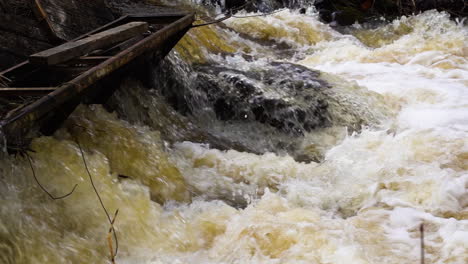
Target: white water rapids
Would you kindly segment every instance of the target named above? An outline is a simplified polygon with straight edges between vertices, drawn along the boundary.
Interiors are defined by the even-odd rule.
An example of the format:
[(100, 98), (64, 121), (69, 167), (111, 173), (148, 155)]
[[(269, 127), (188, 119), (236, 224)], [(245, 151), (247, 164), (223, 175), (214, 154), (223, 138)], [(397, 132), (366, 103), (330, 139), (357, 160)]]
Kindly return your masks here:
[[(320, 22), (314, 13), (303, 14), (285, 10), (270, 16), (226, 20), (226, 28), (198, 29), (180, 43), (185, 49), (177, 49), (182, 57), (193, 56), (192, 61), (216, 60), (248, 68), (241, 55), (247, 53), (260, 57), (254, 64), (267, 63), (271, 60), (282, 60), (302, 65), (358, 84), (350, 86), (360, 94), (367, 90), (378, 93), (379, 102), (393, 113), (380, 123), (349, 134), (339, 128), (305, 135), (304, 148), (319, 148), (325, 156), (321, 162), (301, 163), (286, 155), (267, 153), (260, 155), (232, 150), (222, 151), (194, 142), (178, 142), (168, 146), (156, 130), (124, 121), (99, 106), (80, 107), (64, 127), (53, 136), (34, 139), (32, 147), (37, 176), (50, 191), (58, 196), (67, 192), (78, 182), (78, 188), (69, 198), (52, 202), (34, 183), (27, 159), (7, 157), (0, 160), (0, 263), (105, 263), (109, 261), (107, 242), (108, 224), (89, 184), (75, 137), (81, 142), (93, 177), (110, 212), (119, 211), (115, 226), (119, 235), (120, 249), (115, 263), (204, 263), (354, 263), (420, 263), (420, 224), (424, 222), (426, 263), (467, 264), (468, 260), (468, 32), (467, 26), (449, 19), (448, 15), (432, 11), (370, 29), (355, 25), (351, 35), (342, 34)], [(264, 45), (262, 41), (288, 44), (290, 55), (277, 55), (274, 46)], [(222, 196), (231, 201), (241, 200), (247, 203), (245, 209), (223, 203)], [(198, 33), (200, 46), (185, 52), (188, 43), (194, 43)], [(220, 51), (232, 53), (223, 58)], [(125, 180), (117, 175), (131, 176)]]

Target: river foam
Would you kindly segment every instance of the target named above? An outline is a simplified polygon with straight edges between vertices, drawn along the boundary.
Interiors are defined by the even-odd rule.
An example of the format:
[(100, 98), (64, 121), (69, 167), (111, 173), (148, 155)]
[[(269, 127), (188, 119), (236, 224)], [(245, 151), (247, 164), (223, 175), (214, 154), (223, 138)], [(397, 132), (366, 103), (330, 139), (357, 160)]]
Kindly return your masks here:
[[(466, 264), (468, 260), (468, 84), (466, 27), (449, 20), (446, 14), (430, 12), (392, 22), (397, 28), (401, 22), (410, 28), (397, 33), (392, 41), (382, 41), (373, 48), (352, 35), (342, 35), (315, 18), (286, 10), (269, 17), (247, 18), (243, 21), (232, 20), (225, 23), (233, 30), (251, 37), (286, 43), (297, 51), (287, 60), (353, 82), (360, 87), (380, 94), (381, 103), (396, 112), (378, 126), (364, 127), (359, 132), (347, 133), (345, 128), (333, 127), (315, 134), (305, 135), (303, 149), (317, 147), (325, 154), (320, 162), (298, 162), (286, 154), (257, 154), (228, 150), (218, 150), (204, 144), (180, 142), (170, 146), (161, 139), (159, 132), (140, 125), (133, 125), (107, 112), (100, 106), (80, 107), (64, 127), (52, 137), (34, 139), (32, 155), (38, 178), (54, 194), (66, 193), (78, 182), (78, 188), (70, 197), (59, 201), (50, 201), (34, 182), (27, 159), (10, 157), (0, 160), (0, 263), (105, 263), (109, 258), (106, 239), (109, 226), (90, 186), (76, 139), (81, 142), (91, 172), (110, 212), (120, 209), (115, 225), (119, 236), (120, 248), (116, 263), (396, 263), (415, 263), (420, 261), (420, 224), (425, 225), (426, 263)], [(219, 50), (198, 39), (204, 48), (196, 50), (196, 61), (217, 60), (225, 52), (278, 55), (276, 46), (265, 45), (262, 49), (238, 50), (235, 44)], [(218, 34), (214, 41), (224, 48), (223, 36), (235, 36), (238, 42), (243, 38), (235, 32)], [(244, 62), (232, 54), (226, 58), (234, 65)], [(201, 32), (207, 37), (227, 29)], [(296, 36), (302, 32), (308, 32), (308, 36)], [(186, 48), (190, 40), (180, 43)]]

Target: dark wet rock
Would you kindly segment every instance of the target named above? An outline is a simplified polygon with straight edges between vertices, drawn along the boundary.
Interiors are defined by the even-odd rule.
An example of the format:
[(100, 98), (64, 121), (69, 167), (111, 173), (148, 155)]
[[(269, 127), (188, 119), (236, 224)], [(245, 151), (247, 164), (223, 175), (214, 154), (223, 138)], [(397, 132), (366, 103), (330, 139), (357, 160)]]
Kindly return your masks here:
[(293, 153), (299, 146), (302, 134), (315, 128), (329, 125), (328, 110), (328, 103), (321, 91), (330, 89), (319, 77), (319, 73), (297, 65), (286, 63), (272, 63), (261, 68), (244, 72), (239, 69), (209, 65), (192, 68), (172, 54), (155, 67), (147, 67), (152, 69), (154, 78), (151, 85), (123, 84), (132, 88), (125, 87), (114, 94), (110, 108), (117, 111), (121, 117), (131, 122), (147, 125), (161, 132), (162, 139), (172, 142), (188, 141), (208, 144), (212, 147), (223, 150), (232, 149), (254, 153), (275, 152), (280, 154)]
[(321, 159), (322, 145), (302, 151), (302, 142), (313, 133), (322, 133), (336, 127), (347, 128), (348, 132), (357, 131), (364, 125), (373, 125), (386, 118), (387, 114), (383, 100), (378, 95), (345, 80), (295, 64), (282, 62), (274, 62), (244, 61), (213, 65), (190, 66), (182, 61), (174, 52), (155, 65), (144, 67), (152, 72), (152, 79), (145, 82), (139, 77), (132, 77), (132, 82), (124, 82), (108, 103), (110, 109), (117, 111), (120, 117), (128, 121), (142, 125), (147, 125), (160, 132), (163, 139), (170, 143), (186, 141), (207, 144), (211, 147), (223, 150), (233, 149), (238, 151), (256, 153), (274, 152), (280, 155), (288, 154), (302, 162), (317, 161)]
[(304, 3), (311, 3), (314, 1), (306, 0), (271, 0), (218, 0), (204, 0), (200, 3), (203, 5), (217, 6), (221, 7), (224, 11), (231, 10), (236, 10), (241, 8), (251, 12), (257, 11), (264, 12), (268, 12), (285, 7), (294, 8), (298, 8), (302, 7)]
[(199, 65), (191, 69), (182, 62), (165, 60), (164, 65), (157, 67), (155, 74), (155, 86), (172, 106), (180, 113), (209, 124), (216, 121), (204, 121), (212, 118), (227, 125), (232, 124), (255, 124), (262, 125), (287, 135), (302, 135), (320, 128), (330, 127), (335, 125), (348, 127), (352, 131), (359, 130), (362, 125), (370, 125), (385, 119), (386, 110), (382, 109), (380, 99), (377, 95), (351, 83), (345, 81), (296, 64), (281, 62), (272, 62), (258, 65), (245, 62), (246, 69), (240, 69), (235, 66), (223, 65)]
[(244, 0), (225, 0), (223, 6), (223, 1), (217, 0), (206, 0), (202, 3), (209, 5), (216, 5), (220, 6), (225, 10), (231, 10), (242, 7), (248, 11), (270, 12), (277, 9), (286, 7), (289, 8), (302, 10), (306, 7), (314, 5), (320, 15), (321, 19), (325, 22), (343, 26), (371, 21), (384, 17), (390, 20), (402, 15), (410, 15), (428, 10), (435, 9), (448, 12), (452, 17), (467, 17), (468, 13), (468, 5), (465, 0), (366, 0), (254, 0), (250, 1)]
[(378, 1), (374, 0), (317, 0), (314, 4), (319, 13), (322, 20), (329, 23), (333, 23), (337, 25), (350, 25), (357, 22), (359, 23), (371, 21), (383, 17), (390, 20), (403, 15), (410, 15), (433, 9), (447, 12), (453, 17), (466, 17), (468, 14), (468, 5), (465, 0), (382, 0)]
[(176, 13), (181, 11), (175, 7), (165, 6), (157, 2), (145, 0), (146, 1), (138, 0), (111, 0), (107, 2), (109, 7), (116, 17), (122, 16), (126, 14), (152, 15), (157, 14)]
[(57, 36), (65, 40), (69, 40), (75, 38), (92, 30), (113, 20), (114, 17), (107, 5), (106, 1), (102, 0), (86, 1), (62, 0), (42, 0), (41, 3), (50, 21), (54, 31)]
[(287, 133), (301, 134), (305, 131), (310, 131), (318, 127), (323, 127), (328, 125), (326, 100), (321, 94), (320, 90), (328, 89), (329, 85), (319, 78), (319, 73), (298, 65), (275, 62), (262, 69), (243, 72), (232, 68), (217, 66), (202, 66), (194, 69), (198, 72), (196, 89), (206, 95), (207, 103), (212, 106), (217, 118), (224, 121), (237, 120), (254, 121), (269, 125)]
[(356, 23), (361, 23), (366, 21), (372, 17), (375, 17), (383, 15), (387, 15), (393, 17), (397, 14), (398, 10), (392, 0), (375, 1), (371, 0), (320, 0), (315, 2), (315, 6), (319, 13), (322, 20), (328, 23), (333, 23), (337, 25), (350, 25)]
[(245, 6), (247, 4), (247, 0), (224, 0), (226, 1), (218, 0), (203, 0), (199, 2), (201, 5), (210, 6), (218, 6), (226, 10), (227, 9), (233, 9)]
[[(119, 88), (105, 104), (106, 109), (111, 112), (117, 112), (119, 117), (134, 124), (144, 125), (160, 132), (162, 139), (170, 143), (188, 141), (202, 143), (208, 143), (211, 147), (222, 150), (237, 149), (235, 150), (255, 153), (261, 153), (254, 148), (237, 142), (228, 138), (222, 138), (199, 126), (196, 122), (189, 114), (188, 106), (183, 104), (188, 104), (188, 100), (178, 102), (174, 92), (172, 99), (161, 95), (161, 89), (166, 91), (175, 89), (180, 91), (184, 89), (181, 83), (175, 82), (182, 79), (176, 78), (180, 72), (174, 70), (169, 63), (165, 60), (163, 64), (152, 69), (156, 71), (157, 78), (154, 84), (147, 84), (141, 77), (141, 71), (145, 70), (141, 68), (134, 72), (120, 83)], [(174, 102), (177, 107), (177, 112), (174, 107)], [(159, 89), (153, 89), (155, 85)]]

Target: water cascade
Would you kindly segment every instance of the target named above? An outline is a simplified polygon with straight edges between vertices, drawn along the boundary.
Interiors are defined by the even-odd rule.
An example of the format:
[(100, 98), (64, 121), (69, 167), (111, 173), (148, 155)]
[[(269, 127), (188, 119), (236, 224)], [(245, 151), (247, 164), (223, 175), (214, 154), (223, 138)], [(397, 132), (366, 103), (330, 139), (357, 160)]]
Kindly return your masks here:
[[(253, 10), (242, 10), (234, 17), (218, 24), (192, 29), (165, 60), (155, 65), (149, 87), (142, 80), (126, 79), (107, 105), (80, 106), (54, 136), (33, 139), (30, 155), (36, 176), (50, 193), (61, 195), (79, 184), (73, 194), (62, 200), (50, 200), (34, 181), (27, 157), (19, 155), (0, 158), (0, 263), (110, 263), (107, 241), (108, 222), (89, 182), (80, 147), (105, 205), (111, 213), (120, 210), (114, 225), (120, 238), (117, 263), (419, 263), (420, 224), (424, 224), (426, 263), (464, 264), (468, 259), (468, 30), (465, 23), (451, 19), (447, 13), (432, 11), (375, 24), (359, 24), (337, 29), (322, 22), (314, 8), (303, 5), (308, 10), (293, 9), (308, 1), (292, 1), (296, 4), (266, 17)], [(180, 1), (206, 14), (224, 9), (223, 0), (211, 7), (200, 7), (201, 1)]]

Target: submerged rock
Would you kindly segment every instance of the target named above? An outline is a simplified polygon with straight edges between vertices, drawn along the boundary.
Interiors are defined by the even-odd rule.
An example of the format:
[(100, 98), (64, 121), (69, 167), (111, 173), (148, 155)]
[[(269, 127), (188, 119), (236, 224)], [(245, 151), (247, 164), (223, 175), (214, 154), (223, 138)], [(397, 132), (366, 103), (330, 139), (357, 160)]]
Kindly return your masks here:
[(281, 8), (285, 8), (299, 9), (314, 6), (319, 13), (321, 18), (325, 22), (343, 26), (366, 22), (374, 20), (383, 17), (390, 20), (403, 15), (409, 15), (433, 9), (440, 11), (445, 11), (454, 17), (466, 17), (468, 14), (468, 6), (465, 0), (362, 0), (255, 0), (251, 1), (243, 0), (203, 0), (202, 3), (206, 5), (216, 5), (225, 10), (234, 10), (241, 8), (251, 12), (259, 11), (262, 12), (269, 12)]
[[(326, 22), (344, 26), (356, 23), (361, 23), (371, 21), (382, 17), (391, 20), (403, 15), (411, 15), (433, 9), (440, 11), (446, 11), (453, 17), (466, 17), (468, 14), (468, 7), (465, 0), (378, 0), (317, 0), (313, 3), (320, 15), (321, 19)], [(295, 2), (293, 0), (288, 2)]]
[(319, 72), (313, 71), (301, 66), (285, 63), (274, 62), (267, 67), (256, 71), (243, 72), (235, 69), (219, 66), (204, 66), (196, 68), (198, 75), (198, 81), (196, 89), (205, 93), (209, 104), (211, 104), (218, 119), (225, 121), (230, 120), (244, 120), (255, 121), (272, 126), (284, 132), (296, 134), (301, 134), (305, 131), (309, 132), (316, 128), (329, 125), (327, 115), (327, 100), (319, 90), (331, 88), (327, 83), (319, 78)]
[(185, 80), (179, 76), (190, 76), (189, 69), (182, 69), (180, 60), (177, 64), (169, 62), (162, 68), (157, 77), (165, 82), (155, 84), (167, 99), (170, 104), (182, 114), (201, 120), (209, 117), (217, 119), (221, 123), (235, 123), (239, 126), (243, 123), (255, 123), (272, 128), (281, 133), (288, 135), (303, 135), (317, 129), (335, 126), (347, 126), (351, 131), (358, 130), (364, 125), (373, 125), (386, 118), (388, 112), (381, 96), (357, 85), (331, 75), (322, 73), (297, 64), (282, 62), (272, 62), (256, 65), (247, 61), (240, 64), (227, 64), (222, 66), (209, 64), (194, 67), (192, 76)]
[[(211, 147), (223, 150), (233, 149), (244, 152), (257, 153), (273, 152), (280, 154), (288, 154), (301, 161), (320, 160), (327, 147), (317, 143), (303, 151), (303, 141), (321, 141), (326, 131), (359, 131), (362, 126), (374, 126), (387, 119), (390, 113), (382, 96), (368, 90), (352, 82), (299, 65), (285, 62), (274, 62), (241, 56), (228, 58), (214, 63), (189, 66), (174, 51), (158, 65), (149, 66), (154, 76), (146, 83), (123, 83), (123, 87), (112, 97), (110, 108), (118, 112), (119, 116), (131, 122), (149, 126), (161, 132), (162, 139), (171, 143), (187, 141), (207, 144)], [(338, 132), (340, 138), (344, 133)]]

